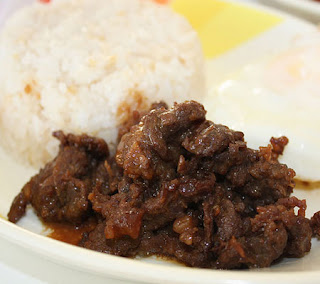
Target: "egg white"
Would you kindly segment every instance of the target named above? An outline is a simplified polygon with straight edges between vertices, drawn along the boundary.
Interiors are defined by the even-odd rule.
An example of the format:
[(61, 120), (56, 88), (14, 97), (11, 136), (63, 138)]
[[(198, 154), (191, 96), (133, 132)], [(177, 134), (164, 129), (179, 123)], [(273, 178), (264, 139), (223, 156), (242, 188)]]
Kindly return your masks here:
[(249, 147), (257, 148), (268, 144), (271, 137), (287, 136), (290, 142), (279, 160), (295, 170), (298, 179), (306, 181), (320, 181), (320, 153), (319, 149), (320, 143), (320, 34), (313, 34), (297, 40), (293, 47), (280, 54), (262, 60), (244, 67), (239, 71), (231, 75), (219, 84), (213, 87), (208, 96), (205, 103), (208, 113), (207, 117), (215, 122), (224, 124), (233, 129), (243, 131)]

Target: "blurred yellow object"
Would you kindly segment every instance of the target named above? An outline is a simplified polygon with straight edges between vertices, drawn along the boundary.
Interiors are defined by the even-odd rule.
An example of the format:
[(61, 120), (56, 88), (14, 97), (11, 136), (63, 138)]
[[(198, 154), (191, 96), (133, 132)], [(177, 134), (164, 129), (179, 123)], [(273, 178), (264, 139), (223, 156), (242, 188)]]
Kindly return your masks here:
[(252, 8), (245, 5), (215, 0), (173, 0), (170, 4), (175, 11), (185, 16), (196, 30), (199, 34), (203, 47), (206, 58), (209, 59), (229, 50), (269, 29), (282, 21), (281, 17), (276, 15)]

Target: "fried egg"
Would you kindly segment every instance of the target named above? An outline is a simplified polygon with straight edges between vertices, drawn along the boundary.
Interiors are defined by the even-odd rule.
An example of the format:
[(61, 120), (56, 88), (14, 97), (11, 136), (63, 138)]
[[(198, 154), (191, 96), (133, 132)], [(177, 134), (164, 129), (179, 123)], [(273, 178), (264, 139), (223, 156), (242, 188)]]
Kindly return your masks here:
[(246, 66), (239, 71), (231, 75), (211, 89), (205, 104), (208, 111), (208, 118), (215, 122), (227, 125), (233, 129), (243, 131), (249, 147), (257, 148), (268, 144), (271, 137), (287, 136), (290, 142), (279, 160), (295, 170), (297, 178), (304, 181), (320, 181), (320, 48), (320, 34), (313, 34), (297, 40), (290, 49)]

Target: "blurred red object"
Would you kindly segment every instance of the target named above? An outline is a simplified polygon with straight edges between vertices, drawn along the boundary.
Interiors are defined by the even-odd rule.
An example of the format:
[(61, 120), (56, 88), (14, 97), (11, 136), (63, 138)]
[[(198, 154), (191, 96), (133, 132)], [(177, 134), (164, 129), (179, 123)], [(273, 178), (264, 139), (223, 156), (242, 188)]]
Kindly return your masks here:
[[(160, 4), (166, 4), (170, 1), (168, 0), (153, 0), (156, 2)], [(38, 0), (38, 1), (44, 3), (48, 3), (52, 1), (50, 0)]]
[(168, 0), (153, 0), (156, 2), (160, 4), (166, 4), (170, 1)]
[[(156, 2), (160, 4), (166, 4), (170, 1), (168, 0), (153, 0)], [(38, 0), (38, 1), (44, 3), (48, 3), (52, 1), (50, 0)]]

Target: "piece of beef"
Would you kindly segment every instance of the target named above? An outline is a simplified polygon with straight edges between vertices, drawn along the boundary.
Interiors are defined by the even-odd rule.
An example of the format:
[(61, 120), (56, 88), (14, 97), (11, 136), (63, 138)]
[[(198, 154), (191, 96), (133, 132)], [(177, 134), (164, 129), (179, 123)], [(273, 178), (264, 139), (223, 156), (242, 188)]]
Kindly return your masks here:
[[(221, 245), (223, 248), (219, 255), (217, 262), (217, 267), (222, 268), (231, 268), (240, 267), (244, 265), (250, 267), (265, 267), (270, 266), (272, 262), (283, 256), (296, 257), (302, 257), (311, 249), (311, 239), (312, 231), (309, 224), (309, 220), (304, 217), (305, 201), (301, 201), (294, 197), (279, 199), (275, 204), (257, 208), (258, 213), (255, 217), (250, 219), (250, 225), (244, 233), (237, 237), (234, 233), (226, 244), (224, 244), (225, 240), (221, 240)], [(299, 212), (297, 216), (294, 211), (295, 206), (299, 208)]]
[(313, 234), (313, 236), (317, 237), (319, 240), (320, 236), (320, 211), (316, 212), (313, 216), (310, 221), (310, 224), (312, 228)]
[(88, 195), (94, 186), (104, 187), (107, 192), (108, 184), (108, 175), (106, 170), (103, 166), (105, 159), (109, 156), (108, 145), (101, 139), (95, 138), (85, 135), (77, 136), (70, 134), (65, 136), (60, 130), (53, 135), (61, 141), (59, 153), (56, 158), (48, 164), (24, 186), (21, 192), (14, 201), (9, 212), (8, 217), (10, 221), (17, 222), (24, 214), (27, 203), (31, 203), (37, 213), (44, 221), (55, 222), (64, 222), (79, 223), (91, 213), (91, 206), (88, 200)]
[(105, 224), (101, 221), (94, 230), (86, 234), (80, 244), (80, 246), (93, 250), (114, 255), (131, 257), (137, 255), (137, 249), (140, 243), (140, 240), (135, 239), (125, 236), (121, 238), (113, 239), (105, 239)]

